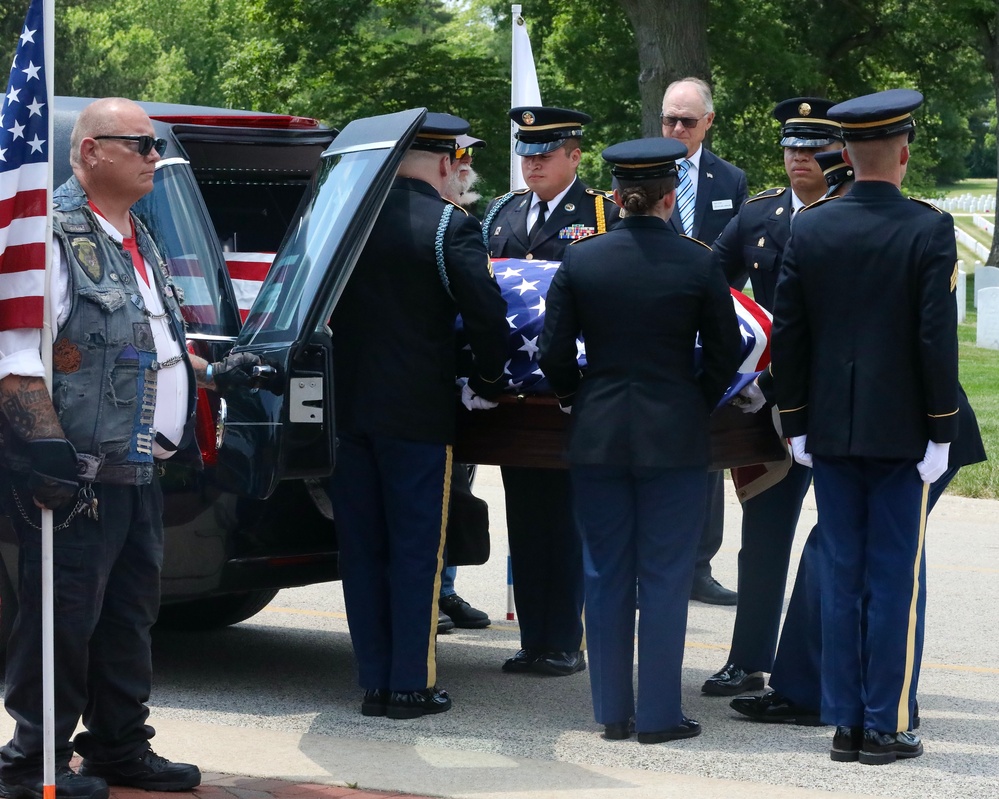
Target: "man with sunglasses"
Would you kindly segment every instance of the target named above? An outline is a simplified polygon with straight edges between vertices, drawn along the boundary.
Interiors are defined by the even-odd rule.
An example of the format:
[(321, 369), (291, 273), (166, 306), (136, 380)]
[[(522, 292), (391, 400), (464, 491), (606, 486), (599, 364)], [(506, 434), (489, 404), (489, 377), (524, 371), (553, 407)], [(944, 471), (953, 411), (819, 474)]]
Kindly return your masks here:
[[(661, 118), (663, 137), (680, 140), (687, 148), (687, 157), (678, 162), (677, 204), (669, 222), (676, 231), (711, 245), (739, 210), (748, 195), (746, 175), (742, 170), (715, 155), (702, 145), (715, 117), (710, 87), (702, 79), (687, 77), (669, 84), (664, 95)], [(721, 547), (724, 527), (724, 472), (709, 472), (708, 502), (698, 550), (691, 598), (708, 604), (733, 605), (737, 603), (737, 593), (724, 587), (712, 576), (711, 560)]]
[[(59, 799), (108, 799), (108, 784), (171, 791), (191, 790), (201, 782), (195, 765), (170, 762), (150, 750), (153, 728), (146, 724), (151, 680), (151, 628), (158, 614), (163, 546), (162, 501), (155, 464), (192, 444), (194, 456), (193, 414), (196, 387), (223, 390), (247, 378), (240, 369), (258, 359), (240, 354), (213, 365), (186, 352), (180, 294), (144, 226), (131, 212), (132, 205), (152, 189), (155, 166), (164, 148), (142, 108), (127, 99), (96, 100), (81, 113), (70, 136), (73, 176), (54, 193), (51, 321), (54, 339), (52, 397), (45, 388), (38, 329), (0, 331), (0, 431), (3, 443), (0, 476), (0, 502), (16, 531), (19, 544), (18, 612), (7, 651), (5, 707), (17, 722), (13, 738), (0, 751), (0, 797), (42, 799), (43, 762), (40, 508), (53, 509), (56, 794)], [(77, 774), (68, 767), (74, 749), (84, 759)], [(85, 730), (70, 739), (81, 717)]]

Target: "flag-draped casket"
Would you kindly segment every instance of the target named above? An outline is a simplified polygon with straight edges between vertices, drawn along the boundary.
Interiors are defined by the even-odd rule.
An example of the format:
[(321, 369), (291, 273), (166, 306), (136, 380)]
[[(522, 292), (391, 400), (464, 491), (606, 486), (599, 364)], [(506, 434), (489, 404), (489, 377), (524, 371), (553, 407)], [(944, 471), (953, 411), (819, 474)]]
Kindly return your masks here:
[[(569, 416), (561, 412), (537, 363), (538, 344), (543, 326), (547, 291), (559, 262), (513, 259), (493, 259), (494, 272), (508, 306), (507, 320), (510, 326), (510, 355), (505, 374), (507, 389), (497, 409), (469, 412), (459, 405), (457, 439), (453, 452), (458, 462), (565, 468), (563, 453)], [(718, 469), (782, 459), (785, 453), (768, 411), (747, 415), (727, 402), (769, 364), (770, 315), (750, 298), (733, 289), (732, 297), (742, 334), (742, 365), (711, 419), (712, 467)], [(585, 341), (577, 340), (578, 361), (582, 370), (586, 370)], [(692, 357), (696, 366), (700, 354), (695, 347)], [(467, 361), (458, 371), (469, 371)]]

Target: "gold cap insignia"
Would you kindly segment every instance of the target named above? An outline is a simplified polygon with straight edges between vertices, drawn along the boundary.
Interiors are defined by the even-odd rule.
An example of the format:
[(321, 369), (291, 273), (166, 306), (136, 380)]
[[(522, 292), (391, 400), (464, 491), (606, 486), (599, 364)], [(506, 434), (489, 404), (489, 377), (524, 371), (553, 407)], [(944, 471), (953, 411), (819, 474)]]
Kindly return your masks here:
[(801, 116), (809, 116), (812, 109), (810, 103), (805, 102), (798, 105), (798, 111)]
[(89, 238), (74, 238), (71, 242), (71, 247), (77, 260), (83, 268), (87, 275), (95, 282), (99, 282), (102, 275), (102, 270), (97, 258), (96, 248)]
[(533, 125), (535, 121), (535, 115), (529, 111), (525, 111), (522, 115), (522, 120), (523, 124), (528, 125)]

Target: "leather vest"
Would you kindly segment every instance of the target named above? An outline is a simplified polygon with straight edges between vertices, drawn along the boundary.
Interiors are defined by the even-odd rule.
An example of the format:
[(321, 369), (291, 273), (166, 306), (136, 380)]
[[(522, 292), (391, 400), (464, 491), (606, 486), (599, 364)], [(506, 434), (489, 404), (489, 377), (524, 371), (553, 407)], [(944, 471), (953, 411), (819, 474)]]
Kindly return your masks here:
[[(89, 469), (81, 477), (107, 483), (140, 485), (151, 482), (154, 468), (152, 446), (156, 434), (153, 425), (158, 371), (161, 367), (156, 355), (148, 311), (138, 289), (131, 257), (118, 242), (104, 232), (75, 176), (57, 190), (54, 197), (53, 233), (68, 267), (71, 310), (53, 345), (53, 403), (66, 436), (73, 444)], [(186, 353), (184, 326), (178, 302), (178, 289), (174, 286), (164, 262), (144, 225), (133, 216), (138, 249), (151, 267), (150, 277), (160, 294), (174, 334)], [(192, 439), (196, 384), (189, 358), (182, 356), (189, 377), (188, 420), (180, 447)]]

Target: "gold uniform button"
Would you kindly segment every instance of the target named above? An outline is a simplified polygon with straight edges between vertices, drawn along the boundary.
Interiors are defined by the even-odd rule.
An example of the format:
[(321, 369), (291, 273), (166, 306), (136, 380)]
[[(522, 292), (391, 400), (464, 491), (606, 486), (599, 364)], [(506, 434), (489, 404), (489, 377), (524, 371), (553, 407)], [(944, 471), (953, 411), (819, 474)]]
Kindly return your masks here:
[(532, 253), (527, 253), (525, 257), (526, 260), (533, 260), (534, 257)]
[(756, 269), (760, 268), (758, 262), (757, 262), (753, 264), (753, 268)]

